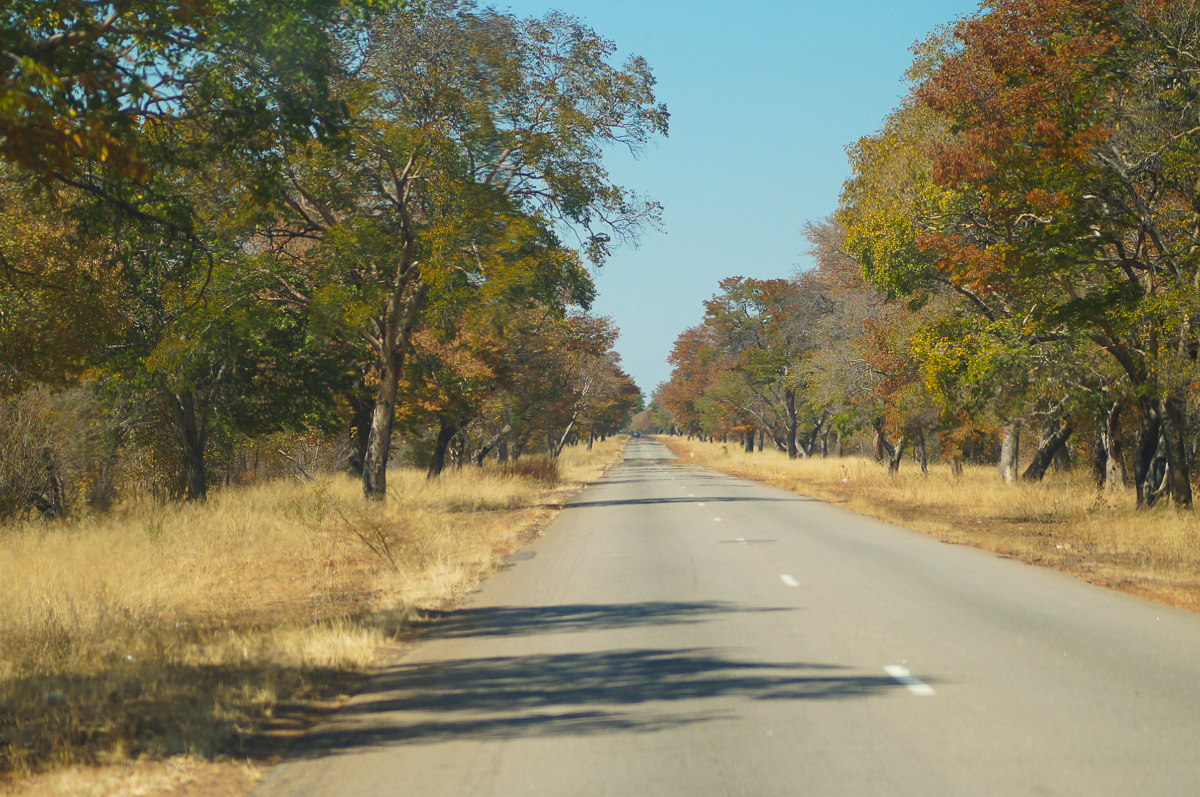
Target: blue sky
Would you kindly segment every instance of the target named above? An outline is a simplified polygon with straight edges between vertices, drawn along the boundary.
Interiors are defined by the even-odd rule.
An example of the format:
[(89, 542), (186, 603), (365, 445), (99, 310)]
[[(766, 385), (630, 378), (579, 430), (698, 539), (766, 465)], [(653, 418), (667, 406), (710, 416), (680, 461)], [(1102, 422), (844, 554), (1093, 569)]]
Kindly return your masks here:
[(638, 160), (618, 151), (607, 162), (617, 182), (664, 204), (664, 230), (645, 234), (638, 249), (619, 249), (596, 277), (600, 295), (592, 311), (611, 317), (622, 332), (617, 346), (625, 367), (647, 396), (671, 374), (666, 359), (679, 332), (702, 321), (704, 301), (717, 292), (719, 280), (729, 276), (786, 277), (807, 266), (803, 226), (832, 214), (848, 170), (844, 147), (875, 131), (906, 90), (901, 76), (911, 61), (910, 46), (935, 28), (978, 9), (978, 0), (865, 0), (727, 3), (669, 0), (522, 0), (494, 5), (522, 17), (539, 16), (554, 8), (582, 19), (600, 35), (615, 42), (622, 60), (630, 52), (646, 57), (658, 81), (656, 96), (671, 112), (670, 136), (650, 146)]

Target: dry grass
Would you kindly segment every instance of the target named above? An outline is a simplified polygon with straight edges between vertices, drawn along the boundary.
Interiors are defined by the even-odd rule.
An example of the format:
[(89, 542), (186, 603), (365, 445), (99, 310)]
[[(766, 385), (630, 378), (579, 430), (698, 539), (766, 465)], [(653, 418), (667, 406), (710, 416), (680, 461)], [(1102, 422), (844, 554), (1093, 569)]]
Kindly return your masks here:
[(1001, 484), (993, 467), (968, 466), (956, 477), (947, 463), (932, 465), (924, 478), (914, 463), (906, 460), (897, 475), (889, 475), (884, 466), (860, 457), (790, 460), (776, 450), (745, 454), (740, 446), (689, 441), (676, 437), (660, 437), (677, 455), (689, 461), (842, 505), (859, 513), (904, 525), (951, 543), (972, 545), (1020, 560), (1069, 572), (1095, 583), (1200, 612), (1200, 516), (1167, 506), (1135, 511), (1131, 492), (1107, 495), (1095, 489), (1083, 467), (1067, 473), (1049, 473), (1042, 484)]
[(109, 513), (61, 523), (32, 522), (0, 527), (0, 768), (0, 789), (32, 794), (132, 792), (131, 776), (149, 793), (175, 787), (216, 760), (268, 762), (279, 753), (280, 741), (301, 730), (357, 687), (380, 657), (404, 642), (406, 623), (423, 610), (445, 608), (475, 587), (507, 555), (536, 533), (571, 494), (600, 475), (618, 454), (623, 440), (613, 439), (590, 451), (567, 449), (557, 464), (561, 481), (548, 485), (545, 466), (514, 472), (467, 468), (428, 482), (420, 471), (389, 471), (389, 500), (380, 506), (363, 501), (359, 484), (339, 475), (308, 484), (285, 481), (217, 493), (205, 505), (126, 504)]

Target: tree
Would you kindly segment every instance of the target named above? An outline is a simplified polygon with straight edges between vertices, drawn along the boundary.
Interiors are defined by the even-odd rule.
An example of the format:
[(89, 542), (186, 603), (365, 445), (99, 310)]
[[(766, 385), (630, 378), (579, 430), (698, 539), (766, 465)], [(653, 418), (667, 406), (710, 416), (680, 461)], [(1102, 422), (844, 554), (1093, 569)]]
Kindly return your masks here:
[[(1022, 284), (1014, 269), (1014, 245), (1034, 222), (1038, 211), (1018, 212), (1005, 207), (994, 183), (980, 184), (962, 176), (986, 172), (999, 162), (996, 174), (1024, 157), (1043, 158), (1057, 145), (1020, 147), (998, 132), (994, 152), (971, 149), (982, 139), (944, 103), (931, 101), (933, 88), (962, 73), (960, 60), (969, 56), (961, 38), (974, 21), (936, 34), (919, 47), (910, 76), (919, 82), (913, 94), (887, 118), (883, 133), (862, 139), (851, 152), (855, 176), (848, 182), (839, 216), (847, 227), (847, 246), (872, 282), (908, 303), (908, 311), (922, 313), (925, 323), (908, 329), (911, 343), (902, 346), (918, 357), (920, 374), (913, 373), (913, 386), (920, 380), (942, 406), (941, 423), (952, 439), (973, 440), (979, 427), (1003, 430), (1001, 475), (1015, 480), (1016, 442), (1020, 426), (1036, 419), (1058, 425), (1064, 413), (1079, 412), (1091, 380), (1077, 364), (1089, 361), (1087, 341), (1070, 325), (1045, 317), (1046, 297), (1061, 296), (1061, 287), (1039, 266), (1026, 269), (1033, 280)], [(979, 98), (990, 105), (977, 119), (998, 129), (1010, 124), (1014, 115), (1031, 121), (1038, 118), (1036, 110), (1013, 111), (996, 98), (1010, 87), (991, 85), (985, 75), (960, 81), (964, 93), (989, 85)], [(1010, 81), (1016, 104), (1038, 102), (1042, 91), (1062, 92), (1060, 85), (1029, 90), (1028, 81), (1014, 76)], [(979, 52), (1011, 65), (1020, 62), (1020, 41), (999, 46), (988, 40)], [(1040, 478), (1043, 463), (1063, 440), (1045, 434), (1029, 478)], [(1010, 196), (1035, 199), (1049, 186), (1027, 183)], [(1035, 183), (1041, 167), (1030, 167), (1029, 176)], [(1050, 6), (1042, 4), (1035, 17)]]
[(657, 205), (642, 202), (611, 182), (601, 164), (601, 148), (614, 142), (637, 149), (656, 133), (666, 133), (667, 111), (653, 102), (653, 79), (644, 61), (632, 57), (621, 70), (607, 64), (614, 47), (576, 21), (559, 14), (529, 21), (443, 2), (423, 14), (399, 13), (375, 25), (362, 50), (348, 48), (345, 58), (362, 63), (342, 91), (365, 110), (346, 150), (317, 146), (291, 165), (271, 217), (263, 220), (263, 234), (281, 261), (301, 268), (278, 268), (279, 296), (340, 318), (366, 341), (375, 356), (378, 387), (363, 471), (365, 496), (383, 499), (390, 437), (404, 362), (427, 301), (439, 305), (447, 294), (487, 285), (494, 277), (550, 302), (580, 303), (590, 298), (573, 255), (561, 245), (552, 229), (575, 230), (587, 255), (599, 265), (614, 240), (628, 239), (657, 218)]
[(452, 339), (441, 339), (428, 328), (417, 333), (413, 337), (413, 353), (403, 387), (407, 400), (398, 413), (401, 428), (412, 430), (431, 424), (436, 430), (433, 448), (428, 458), (428, 474), (431, 479), (440, 475), (445, 466), (448, 448), (452, 440), (483, 414), (485, 403), (505, 382), (501, 352), (503, 344), (494, 334), (487, 320), (477, 318), (459, 328)]
[(846, 228), (836, 215), (825, 220), (805, 225), (805, 236), (810, 244), (809, 254), (817, 265), (811, 277), (818, 281), (829, 300), (828, 312), (821, 317), (816, 332), (817, 344), (805, 363), (811, 403), (827, 409), (830, 413), (829, 432), (836, 431), (839, 440), (858, 431), (875, 420), (865, 403), (876, 384), (864, 350), (869, 324), (885, 315), (885, 303), (878, 287), (866, 281), (860, 262), (846, 250)]
[(706, 303), (706, 323), (714, 329), (725, 358), (725, 369), (740, 376), (750, 399), (744, 409), (757, 418), (759, 425), (769, 430), (790, 458), (811, 454), (813, 445), (828, 416), (827, 411), (817, 416), (809, 405), (812, 428), (806, 444), (797, 445), (797, 431), (808, 388), (805, 361), (816, 347), (816, 332), (822, 316), (830, 311), (831, 305), (817, 280), (808, 275), (802, 275), (795, 280), (759, 280), (736, 277), (723, 280), (720, 284), (722, 292)]
[[(45, 268), (27, 236), (0, 241), (4, 269), (14, 293), (5, 316), (22, 320), (24, 347), (46, 352), (62, 341), (61, 330), (38, 320), (50, 312), (106, 304), (89, 315), (92, 345), (71, 348), (73, 376), (90, 366), (110, 384), (153, 395), (179, 443), (190, 500), (205, 497), (204, 457), (210, 409), (245, 359), (230, 330), (240, 324), (224, 311), (249, 309), (244, 296), (233, 295), (247, 237), (236, 223), (278, 177), (277, 168), (292, 148), (308, 140), (330, 140), (345, 126), (347, 105), (330, 94), (333, 42), (362, 21), (367, 3), (309, 0), (267, 4), (240, 2), (168, 4), (153, 0), (106, 3), (17, 0), (0, 13), (0, 157), (14, 166), (13, 182), (22, 184), (29, 219), (51, 206), (70, 236), (88, 241), (86, 256)], [(231, 163), (252, 177), (245, 191), (232, 190), (221, 171)]]
[(957, 47), (917, 90), (917, 98), (960, 131), (955, 139), (936, 150), (936, 181), (972, 196), (974, 228), (996, 230), (985, 243), (969, 245), (960, 235), (932, 235), (924, 246), (944, 263), (953, 263), (961, 279), (1002, 297), (1033, 297), (1025, 326), (1042, 339), (1060, 338), (1069, 330), (1080, 330), (1125, 373), (1142, 416), (1135, 472), (1139, 505), (1147, 505), (1167, 491), (1179, 506), (1192, 503), (1186, 447), (1186, 386), (1198, 352), (1194, 322), (1197, 225), (1196, 128), (1195, 4), (996, 0), (980, 16), (963, 22), (955, 31)]
[(706, 433), (700, 401), (708, 390), (716, 384), (721, 372), (718, 357), (716, 333), (710, 326), (703, 324), (686, 330), (677, 337), (668, 360), (673, 367), (670, 380), (659, 387), (656, 398), (670, 414), (675, 425), (681, 430), (685, 430), (688, 438)]
[(0, 167), (0, 281), (0, 395), (16, 394), (40, 382), (60, 386), (76, 381), (103, 346), (112, 343), (120, 334), (124, 324), (120, 312), (120, 269), (112, 256), (110, 239), (88, 235), (76, 220), (65, 216), (49, 197), (30, 190), (12, 167)]

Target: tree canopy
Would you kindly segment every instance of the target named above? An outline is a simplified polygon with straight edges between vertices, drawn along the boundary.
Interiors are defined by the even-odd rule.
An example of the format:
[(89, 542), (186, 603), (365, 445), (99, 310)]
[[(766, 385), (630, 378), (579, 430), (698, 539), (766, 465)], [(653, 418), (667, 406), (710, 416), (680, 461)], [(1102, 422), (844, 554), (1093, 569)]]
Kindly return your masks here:
[[(137, 412), (175, 446), (182, 494), (201, 499), (209, 488), (205, 461), (215, 438), (350, 427), (349, 468), (362, 475), (366, 496), (383, 498), (394, 423), (410, 437), (453, 426), (461, 444), (496, 418), (498, 395), (549, 392), (501, 427), (510, 450), (528, 445), (536, 426), (551, 456), (581, 433), (612, 433), (641, 401), (611, 352), (616, 332), (585, 313), (596, 291), (589, 270), (658, 219), (659, 207), (611, 180), (603, 164), (607, 146), (638, 148), (667, 131), (668, 113), (653, 95), (654, 77), (643, 58), (613, 64), (615, 46), (573, 18), (557, 13), (528, 21), (463, 2), (405, 3), (368, 0), (290, 0), (284, 3), (40, 2), (22, 0), (0, 11), (0, 264), (7, 289), (0, 295), (0, 374), (5, 392), (17, 393), (39, 383), (91, 385), (124, 411)], [(517, 351), (551, 330), (595, 329), (563, 353), (561, 384), (527, 381)]]
[[(848, 425), (873, 427), (876, 456), (893, 462), (908, 441), (922, 447), (926, 433), (935, 433), (944, 457), (998, 457), (1002, 475), (1012, 479), (1022, 427), (1038, 429), (1037, 449), (1023, 478), (1038, 479), (1066, 447), (1090, 450), (1100, 481), (1119, 490), (1129, 463), (1139, 506), (1168, 496), (1179, 506), (1191, 506), (1191, 471), (1200, 442), (1196, 432), (1200, 229), (1200, 120), (1198, 114), (1200, 9), (1196, 2), (1109, 0), (988, 0), (976, 14), (933, 32), (915, 47), (908, 94), (873, 133), (847, 148), (852, 171), (833, 219), (808, 227), (818, 268), (791, 281), (794, 290), (808, 280), (824, 281), (833, 317), (845, 317), (850, 335), (826, 337), (807, 360), (806, 400), (814, 407), (828, 400)], [(681, 369), (692, 331), (679, 339), (676, 373), (658, 395), (683, 428), (699, 430), (706, 425), (688, 414), (730, 405), (729, 384), (754, 358), (730, 358), (713, 327), (703, 374), (691, 360)], [(725, 404), (699, 400), (718, 385)], [(1121, 442), (1136, 437), (1134, 451)]]

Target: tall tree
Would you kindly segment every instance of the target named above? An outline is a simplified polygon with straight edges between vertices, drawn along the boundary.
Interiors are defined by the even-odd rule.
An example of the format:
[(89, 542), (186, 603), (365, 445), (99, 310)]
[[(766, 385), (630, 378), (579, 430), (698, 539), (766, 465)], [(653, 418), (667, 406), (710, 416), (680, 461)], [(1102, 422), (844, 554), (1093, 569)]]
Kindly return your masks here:
[[(831, 310), (831, 304), (812, 275), (802, 275), (796, 280), (760, 280), (735, 277), (721, 281), (722, 292), (706, 303), (706, 324), (714, 329), (725, 357), (725, 369), (740, 377), (750, 399), (745, 410), (758, 418), (760, 427), (767, 429), (791, 458), (810, 454), (817, 435), (828, 418), (828, 412), (814, 413), (808, 401), (806, 359), (815, 349), (820, 318)], [(807, 440), (798, 446), (797, 431), (801, 416), (807, 407), (812, 429)]]
[[(363, 471), (364, 494), (376, 500), (385, 497), (389, 444), (404, 361), (424, 304), (463, 287), (486, 285), (500, 267), (510, 275), (526, 273), (525, 290), (577, 303), (584, 299), (577, 265), (551, 230), (574, 230), (586, 255), (599, 265), (613, 241), (628, 239), (657, 218), (657, 205), (640, 201), (610, 180), (602, 165), (602, 147), (616, 143), (638, 149), (655, 133), (666, 133), (667, 113), (653, 98), (653, 79), (643, 59), (630, 58), (622, 69), (608, 63), (614, 47), (575, 20), (560, 14), (527, 21), (454, 3), (437, 3), (422, 14), (399, 13), (378, 24), (360, 48), (348, 48), (346, 57), (360, 66), (344, 90), (353, 103), (364, 108), (348, 149), (316, 148), (289, 167), (273, 218), (265, 221), (264, 234), (283, 261), (304, 264), (280, 273), (280, 295), (311, 306), (334, 306), (371, 347), (377, 362), (378, 387)], [(538, 258), (558, 264), (558, 269), (529, 266)]]
[[(57, 290), (60, 309), (102, 295), (113, 304), (90, 318), (111, 324), (93, 339), (108, 345), (91, 347), (89, 365), (101, 364), (124, 385), (150, 391), (162, 406), (187, 466), (187, 497), (202, 498), (206, 491), (203, 462), (210, 406), (237, 367), (241, 349), (231, 344), (228, 307), (246, 308), (246, 302), (228, 292), (216, 299), (218, 285), (232, 291), (239, 281), (230, 271), (240, 265), (248, 237), (236, 228), (241, 214), (257, 202), (264, 186), (275, 183), (288, 151), (308, 140), (331, 140), (346, 126), (348, 105), (331, 94), (335, 40), (350, 38), (372, 3), (302, 0), (283, 3), (217, 2), (173, 3), (145, 0), (110, 2), (19, 0), (0, 11), (0, 156), (19, 171), (13, 179), (42, 190), (68, 228), (95, 241), (91, 248), (104, 252), (104, 291), (96, 290), (96, 258), (79, 258), (73, 275), (58, 267), (53, 273), (26, 258), (30, 250), (6, 241), (0, 258), (23, 311), (36, 316), (40, 300)], [(232, 162), (250, 177), (247, 190), (234, 189), (219, 171)], [(38, 324), (40, 347), (54, 344), (54, 329)]]
[(1196, 44), (1200, 42), (1196, 4), (998, 0), (955, 30), (956, 47), (916, 92), (920, 101), (949, 120), (960, 134), (935, 151), (935, 180), (971, 196), (973, 228), (996, 230), (984, 243), (972, 243), (955, 234), (932, 234), (924, 247), (971, 284), (1004, 298), (1024, 297), (1029, 307), (1025, 326), (1043, 339), (1062, 337), (1067, 330), (1079, 329), (1120, 367), (1137, 397), (1142, 426), (1134, 472), (1141, 506), (1168, 492), (1178, 505), (1191, 505), (1185, 387), (1199, 348), (1196, 342), (1197, 206), (1197, 81)]

